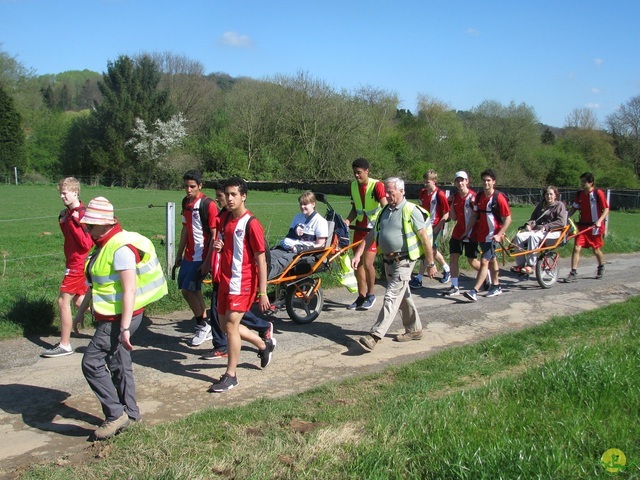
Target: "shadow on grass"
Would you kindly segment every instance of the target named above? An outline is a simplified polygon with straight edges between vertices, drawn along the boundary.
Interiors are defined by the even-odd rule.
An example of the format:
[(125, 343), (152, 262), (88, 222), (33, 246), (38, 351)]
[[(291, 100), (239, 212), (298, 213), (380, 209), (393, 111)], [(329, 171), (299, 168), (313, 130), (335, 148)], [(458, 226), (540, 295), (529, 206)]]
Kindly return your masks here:
[(57, 329), (53, 325), (55, 314), (54, 306), (52, 302), (45, 298), (34, 299), (23, 296), (17, 298), (5, 315), (6, 320), (22, 327), (24, 336), (37, 335), (47, 335), (57, 333)]

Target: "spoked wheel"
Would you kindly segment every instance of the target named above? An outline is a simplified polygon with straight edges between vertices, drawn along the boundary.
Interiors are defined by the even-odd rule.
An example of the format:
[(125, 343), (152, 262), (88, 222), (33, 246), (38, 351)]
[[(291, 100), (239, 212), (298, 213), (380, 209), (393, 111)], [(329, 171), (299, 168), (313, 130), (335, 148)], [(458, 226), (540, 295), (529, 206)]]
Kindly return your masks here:
[(322, 310), (324, 301), (323, 292), (320, 286), (316, 285), (319, 279), (308, 278), (287, 287), (285, 302), (287, 312), (290, 318), (295, 322), (301, 324), (308, 324), (315, 320), (319, 315)]
[(535, 268), (535, 272), (537, 281), (540, 286), (545, 289), (551, 288), (557, 281), (559, 272), (559, 256), (557, 252), (548, 252), (539, 256)]

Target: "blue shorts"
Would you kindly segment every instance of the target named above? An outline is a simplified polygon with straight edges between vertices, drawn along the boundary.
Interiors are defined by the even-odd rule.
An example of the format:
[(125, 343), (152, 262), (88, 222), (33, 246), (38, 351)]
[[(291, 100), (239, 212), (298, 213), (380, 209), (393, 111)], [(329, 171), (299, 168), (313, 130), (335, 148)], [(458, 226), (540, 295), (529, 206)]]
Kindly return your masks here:
[(438, 236), (439, 238), (443, 231), (443, 229), (441, 229), (436, 232), (436, 233), (433, 234), (432, 244), (432, 248), (436, 250), (438, 249)]
[(182, 290), (195, 291), (201, 291), (202, 278), (200, 276), (199, 269), (203, 262), (201, 261), (189, 261), (183, 260), (181, 263), (178, 278), (178, 288)]
[(480, 242), (479, 245), (481, 252), (481, 258), (485, 260), (489, 261), (496, 257), (495, 250), (495, 242)]

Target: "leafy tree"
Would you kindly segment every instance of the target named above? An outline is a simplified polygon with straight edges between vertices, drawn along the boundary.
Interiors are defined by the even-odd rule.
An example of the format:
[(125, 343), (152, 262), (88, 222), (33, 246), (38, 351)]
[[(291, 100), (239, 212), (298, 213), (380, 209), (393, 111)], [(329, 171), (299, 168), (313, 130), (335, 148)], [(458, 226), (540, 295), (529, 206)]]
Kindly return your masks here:
[(533, 109), (525, 104), (516, 105), (513, 101), (507, 107), (495, 101), (485, 101), (471, 111), (466, 120), (467, 126), (475, 131), (478, 137), (479, 146), (489, 166), (493, 167), (497, 171), (500, 184), (524, 185), (541, 184), (545, 176), (540, 170), (536, 160), (535, 153), (540, 142), (537, 117)]
[(20, 170), (24, 170), (25, 156), (24, 148), (25, 138), (22, 126), (21, 116), (16, 109), (12, 98), (6, 91), (4, 87), (0, 84), (0, 173), (5, 174), (17, 166)]
[(121, 56), (114, 62), (108, 62), (107, 71), (99, 85), (103, 100), (101, 104), (96, 106), (92, 116), (92, 133), (97, 147), (90, 153), (93, 170), (91, 173), (121, 178), (124, 186), (137, 179), (144, 180), (146, 173), (141, 165), (137, 162), (131, 146), (126, 145), (135, 127), (135, 119), (140, 118), (150, 125), (158, 119), (166, 122), (174, 110), (169, 101), (168, 92), (157, 89), (161, 75), (156, 63), (148, 56), (144, 55), (135, 60), (127, 56)]
[(636, 176), (640, 178), (640, 95), (631, 98), (627, 103), (620, 106), (617, 111), (607, 117), (607, 124), (611, 133), (617, 154), (621, 159), (624, 164), (630, 167), (634, 170)]

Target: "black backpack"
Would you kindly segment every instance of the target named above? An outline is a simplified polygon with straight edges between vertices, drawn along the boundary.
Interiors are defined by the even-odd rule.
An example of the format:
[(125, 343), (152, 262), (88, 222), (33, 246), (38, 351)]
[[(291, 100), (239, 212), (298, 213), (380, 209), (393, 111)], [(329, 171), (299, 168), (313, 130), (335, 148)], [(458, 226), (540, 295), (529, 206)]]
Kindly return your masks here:
[[(209, 213), (208, 208), (213, 200), (208, 197), (203, 195), (202, 200), (201, 200), (198, 208), (200, 217), (202, 224), (208, 228), (209, 220)], [(182, 215), (186, 210), (191, 212), (191, 209), (187, 208), (187, 197), (184, 197), (182, 201)]]
[[(491, 210), (478, 210), (478, 212), (490, 213), (496, 218), (502, 221), (502, 218), (499, 211), (499, 206), (498, 201), (501, 195), (502, 197), (503, 195), (508, 204), (508, 199), (504, 193), (500, 191), (496, 190), (494, 193), (494, 200), (496, 200), (492, 202)], [(484, 196), (484, 192), (482, 191), (477, 194), (475, 202), (477, 206), (480, 202), (479, 200), (481, 195)]]

